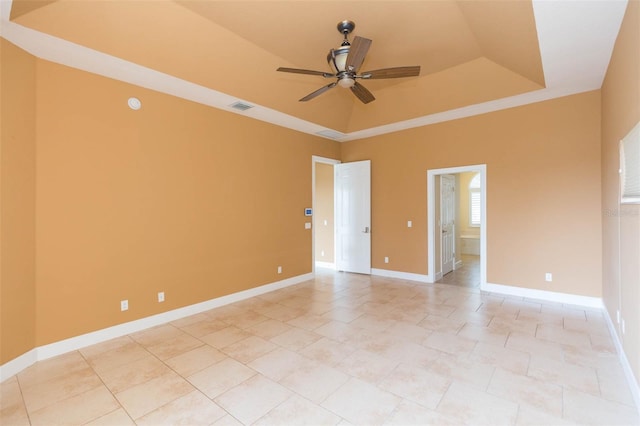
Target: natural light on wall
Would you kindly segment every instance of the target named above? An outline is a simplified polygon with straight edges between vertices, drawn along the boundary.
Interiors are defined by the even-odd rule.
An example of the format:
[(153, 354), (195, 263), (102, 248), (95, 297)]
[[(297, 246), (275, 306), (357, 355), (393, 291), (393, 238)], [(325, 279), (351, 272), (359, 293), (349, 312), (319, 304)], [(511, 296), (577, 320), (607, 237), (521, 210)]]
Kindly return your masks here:
[(621, 203), (626, 204), (640, 204), (640, 122), (622, 139), (620, 146), (620, 164), (621, 186)]

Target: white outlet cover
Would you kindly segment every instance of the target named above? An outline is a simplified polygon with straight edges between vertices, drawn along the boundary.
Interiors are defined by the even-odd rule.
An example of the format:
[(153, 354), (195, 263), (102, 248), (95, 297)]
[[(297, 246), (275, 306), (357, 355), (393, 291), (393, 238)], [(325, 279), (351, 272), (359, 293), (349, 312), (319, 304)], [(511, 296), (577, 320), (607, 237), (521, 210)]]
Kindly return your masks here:
[(128, 309), (128, 300), (122, 300), (121, 303), (121, 311), (127, 311)]
[(158, 302), (164, 302), (165, 298), (165, 296), (164, 292), (158, 292)]
[(277, 270), (278, 274), (282, 273), (282, 267), (280, 266), (278, 266)]
[(550, 282), (552, 282), (552, 273), (546, 273), (545, 276), (545, 281)]
[(311, 229), (311, 223), (309, 222), (305, 222), (305, 229)]
[(384, 260), (385, 263), (389, 263), (389, 257), (385, 257)]
[(412, 221), (410, 220), (408, 221), (407, 222), (407, 227), (410, 228), (412, 227)]

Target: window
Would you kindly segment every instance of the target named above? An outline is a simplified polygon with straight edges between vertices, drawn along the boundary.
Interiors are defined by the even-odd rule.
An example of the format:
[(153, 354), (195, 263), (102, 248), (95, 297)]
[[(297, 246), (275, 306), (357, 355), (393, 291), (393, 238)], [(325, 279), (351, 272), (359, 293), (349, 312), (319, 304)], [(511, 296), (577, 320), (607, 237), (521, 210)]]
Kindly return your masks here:
[(480, 175), (478, 172), (471, 180), (469, 184), (469, 190), (470, 222), (470, 226), (477, 227), (481, 226), (481, 184)]
[(620, 142), (620, 163), (621, 185), (621, 203), (626, 204), (640, 204), (640, 123), (638, 123), (624, 139)]

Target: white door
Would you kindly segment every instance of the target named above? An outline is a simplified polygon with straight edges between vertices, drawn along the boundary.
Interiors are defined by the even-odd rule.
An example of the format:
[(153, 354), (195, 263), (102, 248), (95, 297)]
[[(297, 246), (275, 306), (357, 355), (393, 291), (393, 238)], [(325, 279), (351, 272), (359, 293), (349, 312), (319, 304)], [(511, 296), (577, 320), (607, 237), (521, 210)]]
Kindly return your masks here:
[(336, 241), (335, 239), (336, 253), (336, 269), (342, 271), (367, 274), (371, 274), (371, 259), (370, 184), (370, 160), (339, 164), (334, 165)]
[(452, 175), (442, 175), (440, 180), (441, 200), (441, 226), (442, 230), (441, 235), (442, 271), (443, 276), (453, 270), (455, 262), (455, 177)]

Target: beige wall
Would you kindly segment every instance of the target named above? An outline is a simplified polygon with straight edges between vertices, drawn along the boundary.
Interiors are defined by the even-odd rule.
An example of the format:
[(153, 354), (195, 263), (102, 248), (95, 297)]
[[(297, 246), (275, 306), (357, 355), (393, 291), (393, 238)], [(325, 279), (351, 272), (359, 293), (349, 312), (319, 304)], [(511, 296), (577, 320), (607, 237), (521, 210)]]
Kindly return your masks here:
[(0, 244), (0, 365), (34, 348), (35, 344), (35, 155), (36, 136), (35, 132), (36, 108), (36, 59), (4, 40), (0, 39)]
[[(339, 144), (73, 69), (38, 60), (37, 182), (36, 253), (37, 271), (37, 346), (302, 274), (311, 272), (311, 231), (305, 229), (304, 208), (311, 205), (312, 154), (336, 159), (339, 155)], [(129, 96), (138, 96), (144, 105), (137, 113), (126, 106)], [(119, 312), (121, 299), (129, 299), (129, 311)], [(165, 291), (166, 302), (158, 304), (155, 293)], [(283, 274), (277, 274), (277, 266), (282, 266)]]
[(316, 178), (315, 182), (316, 186), (314, 212), (315, 222), (315, 260), (321, 262), (334, 263), (334, 172), (333, 165), (324, 163), (316, 163)]
[(626, 325), (626, 333), (622, 334), (621, 327), (617, 324), (618, 334), (637, 380), (640, 381), (640, 299), (640, 205), (619, 205), (619, 142), (640, 120), (640, 2), (630, 0), (602, 89), (602, 201), (603, 223), (603, 299), (611, 317), (616, 322), (616, 311), (620, 311)]
[[(33, 58), (2, 41), (1, 176), (1, 341), (0, 364), (34, 347), (311, 271), (311, 233), (304, 228), (303, 208), (311, 205), (311, 155), (351, 160), (372, 159), (372, 267), (425, 274), (427, 266), (426, 171), (430, 169), (486, 163), (488, 180), (488, 282), (600, 297), (604, 263), (604, 296), (610, 310), (623, 292), (632, 304), (638, 287), (624, 285), (636, 271), (625, 271), (620, 282), (615, 262), (637, 256), (637, 209), (624, 216), (628, 239), (620, 254), (613, 249), (620, 235), (611, 232), (620, 215), (604, 215), (605, 254), (601, 256), (601, 208), (620, 211), (613, 195), (613, 159), (617, 160), (617, 142), (638, 118), (638, 2), (631, 2), (602, 93), (603, 126), (600, 130), (600, 91), (592, 92), (340, 145), (327, 141)], [(625, 346), (638, 372), (637, 331), (630, 327), (634, 310), (622, 306), (628, 316)], [(142, 98), (143, 109), (135, 113), (125, 107), (128, 96)], [(129, 298), (130, 310), (121, 314), (118, 301)], [(155, 303), (155, 292), (166, 291), (166, 303)], [(554, 283), (544, 283), (544, 272), (554, 272)], [(602, 138), (602, 201), (600, 196), (601, 134)], [(390, 256), (391, 266), (383, 263), (384, 256)], [(276, 274), (277, 265), (283, 266), (283, 275)]]
[[(582, 94), (473, 117), (346, 143), (342, 146), (342, 162), (370, 159), (372, 163), (372, 229), (372, 267), (383, 268), (382, 256), (389, 255), (392, 262), (388, 269), (423, 274), (427, 274), (427, 223), (426, 182), (427, 170), (477, 164), (487, 164), (487, 188), (488, 282), (596, 297), (601, 297), (600, 135), (600, 93), (595, 91)], [(544, 281), (545, 271), (554, 273), (554, 280), (551, 284)], [(412, 217), (414, 226), (407, 229), (405, 221)]]

